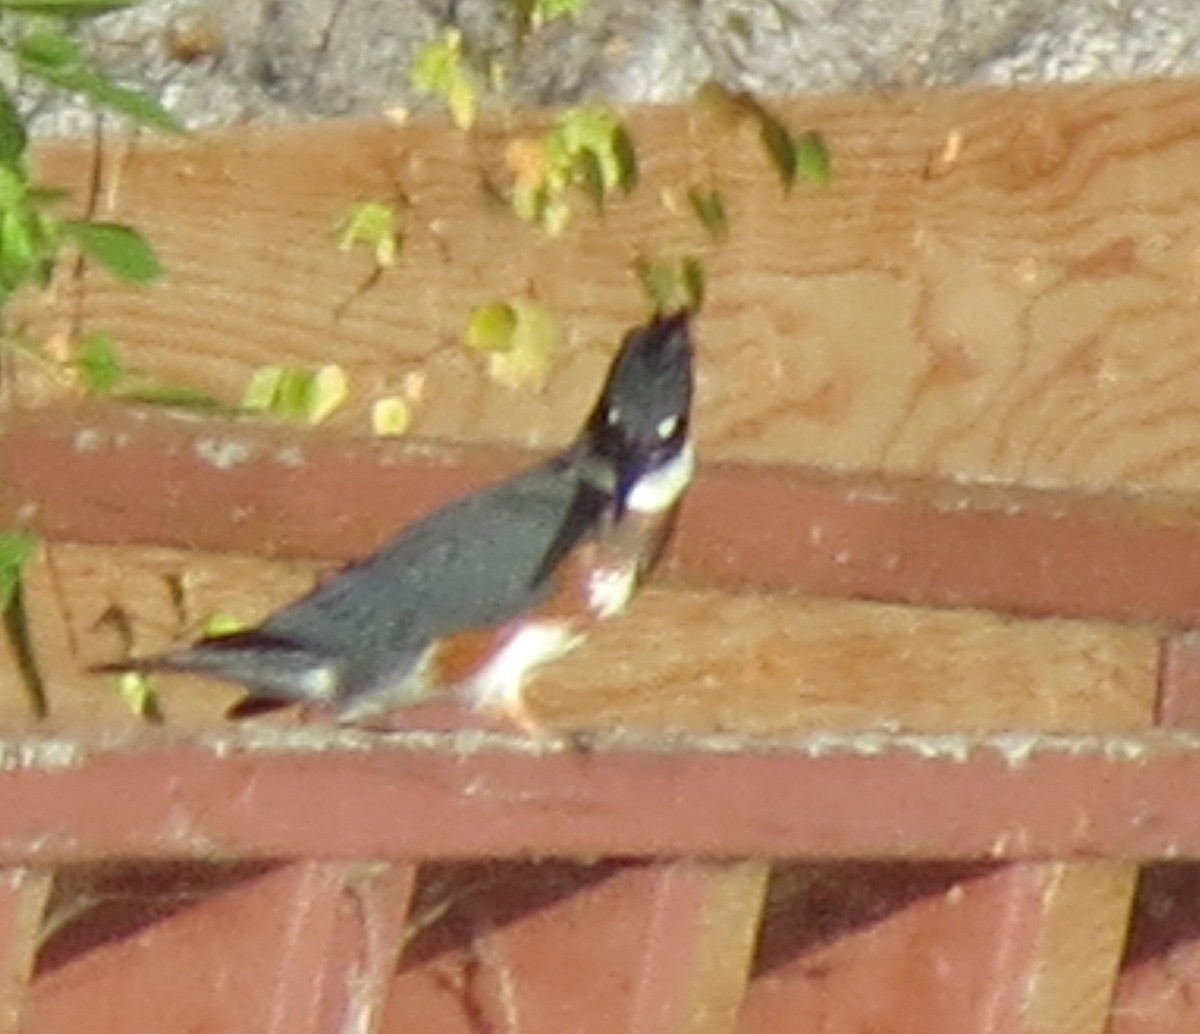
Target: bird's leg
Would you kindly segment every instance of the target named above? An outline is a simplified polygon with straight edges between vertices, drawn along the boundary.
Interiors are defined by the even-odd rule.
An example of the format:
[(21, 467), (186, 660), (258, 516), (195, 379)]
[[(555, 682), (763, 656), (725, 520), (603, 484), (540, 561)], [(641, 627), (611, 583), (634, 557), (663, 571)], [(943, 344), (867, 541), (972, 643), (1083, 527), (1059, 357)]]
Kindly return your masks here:
[(529, 710), (523, 695), (523, 687), (530, 673), (538, 667), (568, 652), (580, 642), (581, 638), (569, 622), (558, 620), (521, 622), (503, 638), (501, 647), (480, 669), (467, 679), (464, 690), (473, 709), (515, 727), (533, 739), (544, 742), (555, 739)]

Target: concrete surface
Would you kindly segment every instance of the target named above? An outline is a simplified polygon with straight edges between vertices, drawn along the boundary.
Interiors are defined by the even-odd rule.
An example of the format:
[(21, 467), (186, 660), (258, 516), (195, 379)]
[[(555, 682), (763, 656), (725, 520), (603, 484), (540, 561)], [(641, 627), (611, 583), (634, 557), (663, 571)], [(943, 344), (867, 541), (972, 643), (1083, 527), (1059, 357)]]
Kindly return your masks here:
[[(763, 95), (944, 85), (996, 84), (1117, 79), (1200, 72), (1200, 4), (1192, 0), (958, 0), (762, 0), (587, 0), (582, 14), (545, 25), (516, 45), (511, 12), (516, 4), (502, 0), (151, 0), (134, 10), (102, 18), (86, 30), (96, 61), (125, 83), (150, 87), (191, 126), (376, 114), (389, 109), (427, 106), (408, 86), (407, 68), (414, 50), (445, 27), (457, 25), (475, 55), (499, 55), (510, 70), (509, 96), (522, 103), (561, 103), (602, 96), (623, 102), (681, 100), (710, 78)], [(80, 108), (55, 100), (37, 106), (40, 132), (83, 132), (91, 127), (90, 117)]]

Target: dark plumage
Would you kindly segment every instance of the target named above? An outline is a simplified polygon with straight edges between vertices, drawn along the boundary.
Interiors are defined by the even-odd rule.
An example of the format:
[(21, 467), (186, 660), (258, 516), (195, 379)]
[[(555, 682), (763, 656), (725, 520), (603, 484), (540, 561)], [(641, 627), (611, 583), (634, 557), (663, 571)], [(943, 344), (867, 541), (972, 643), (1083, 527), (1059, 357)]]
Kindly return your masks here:
[[(294, 702), (329, 703), (346, 719), (377, 713), (419, 700), (433, 689), (427, 669), (438, 641), (463, 631), (502, 626), (539, 607), (550, 597), (559, 563), (577, 547), (620, 520), (642, 476), (663, 470), (686, 450), (692, 386), (692, 354), (686, 313), (655, 320), (629, 333), (614, 363), (599, 399), (576, 441), (561, 454), (527, 471), (459, 499), (405, 528), (374, 554), (349, 566), (308, 594), (277, 611), (255, 629), (203, 640), (163, 655), (106, 666), (102, 670), (188, 670), (243, 684), (250, 694), (232, 713), (239, 716)], [(677, 489), (679, 495), (690, 473), (690, 451)]]

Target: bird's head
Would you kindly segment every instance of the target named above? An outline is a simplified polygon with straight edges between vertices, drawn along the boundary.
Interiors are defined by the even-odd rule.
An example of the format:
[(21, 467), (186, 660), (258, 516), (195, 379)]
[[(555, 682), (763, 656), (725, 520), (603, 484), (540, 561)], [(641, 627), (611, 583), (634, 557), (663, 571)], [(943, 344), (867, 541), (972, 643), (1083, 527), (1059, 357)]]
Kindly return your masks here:
[(693, 382), (693, 347), (689, 330), (690, 313), (684, 310), (668, 316), (660, 316), (632, 330), (624, 340), (598, 400), (584, 428), (582, 439), (590, 458), (601, 463), (611, 478), (617, 511), (660, 512), (672, 508), (690, 481), (693, 464), (689, 435)]

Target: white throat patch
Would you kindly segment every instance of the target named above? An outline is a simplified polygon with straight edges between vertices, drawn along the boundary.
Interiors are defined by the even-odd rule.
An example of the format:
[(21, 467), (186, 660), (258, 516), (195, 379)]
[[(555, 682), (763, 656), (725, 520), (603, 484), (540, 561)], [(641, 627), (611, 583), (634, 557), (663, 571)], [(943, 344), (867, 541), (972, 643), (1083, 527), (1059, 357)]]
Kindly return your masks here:
[(642, 514), (660, 514), (670, 509), (677, 503), (692, 480), (695, 466), (695, 459), (693, 447), (688, 441), (675, 457), (658, 469), (647, 474), (637, 481), (628, 497), (627, 508), (631, 511)]

